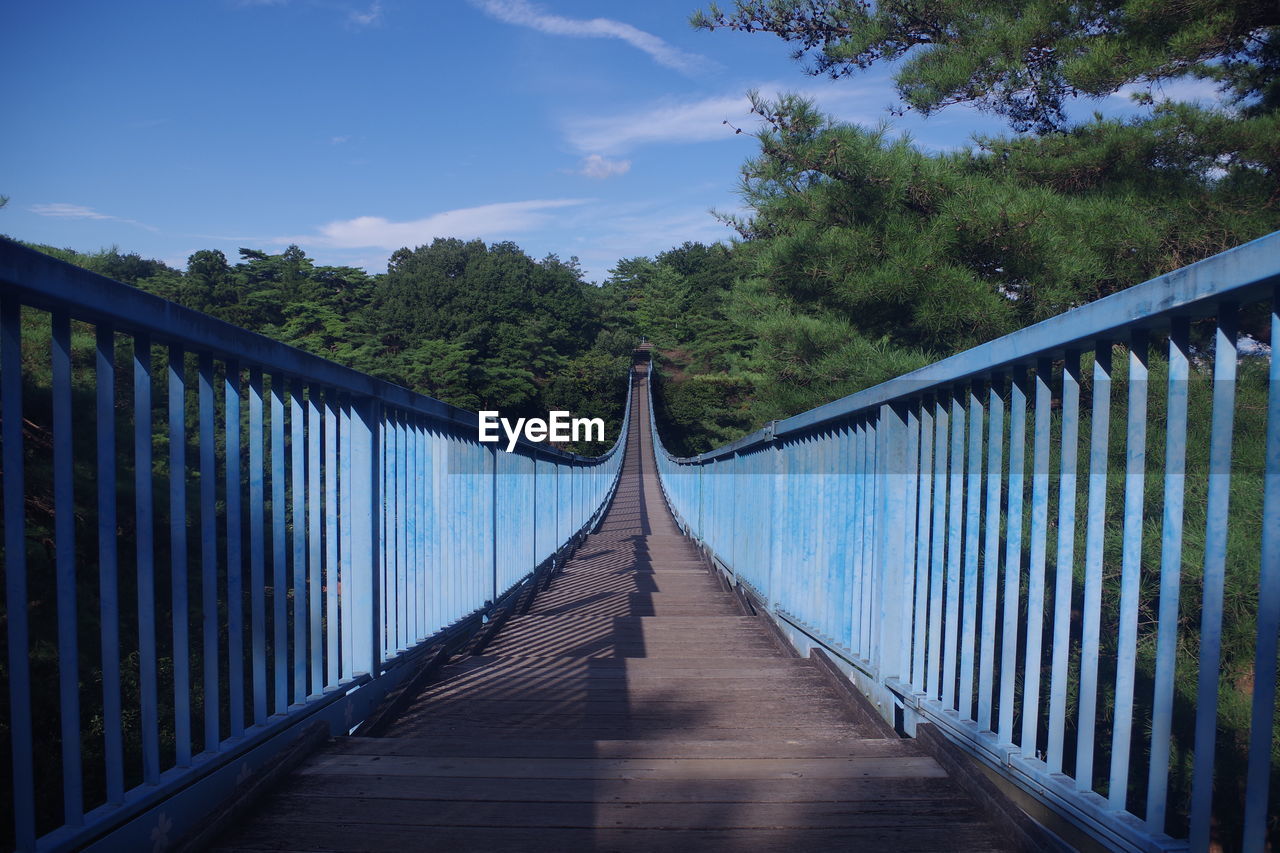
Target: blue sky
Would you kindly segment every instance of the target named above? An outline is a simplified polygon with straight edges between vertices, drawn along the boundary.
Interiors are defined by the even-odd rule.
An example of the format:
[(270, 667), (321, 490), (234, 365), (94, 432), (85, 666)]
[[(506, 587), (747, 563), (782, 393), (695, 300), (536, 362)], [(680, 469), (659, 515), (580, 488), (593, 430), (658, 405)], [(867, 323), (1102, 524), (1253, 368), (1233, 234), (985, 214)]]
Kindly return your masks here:
[[(182, 267), (196, 249), (219, 248), (234, 262), (240, 245), (275, 252), (295, 242), (317, 261), (383, 271), (390, 251), (444, 236), (514, 241), (534, 257), (577, 255), (589, 279), (602, 281), (619, 258), (654, 254), (688, 240), (714, 241), (733, 235), (708, 210), (736, 211), (738, 167), (757, 150), (754, 138), (723, 123), (752, 130), (745, 92), (801, 91), (839, 119), (870, 124), (888, 120), (929, 150), (962, 146), (974, 132), (1001, 132), (1003, 126), (971, 110), (954, 107), (928, 119), (889, 116), (895, 93), (884, 69), (836, 82), (806, 76), (783, 42), (772, 36), (691, 30), (687, 22), (699, 0), (431, 0), (94, 0), (5, 3), (0, 15), (0, 194), (11, 198), (0, 214), (0, 234), (88, 251), (113, 245)], [(1081, 105), (1111, 113), (1132, 110), (1125, 98)]]

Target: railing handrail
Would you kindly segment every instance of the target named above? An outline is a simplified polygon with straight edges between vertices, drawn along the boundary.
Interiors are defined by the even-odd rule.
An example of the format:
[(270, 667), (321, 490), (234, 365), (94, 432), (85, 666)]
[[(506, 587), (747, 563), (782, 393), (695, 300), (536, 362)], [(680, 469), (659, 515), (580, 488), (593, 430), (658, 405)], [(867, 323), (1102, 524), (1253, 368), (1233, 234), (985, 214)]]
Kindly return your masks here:
[[(347, 733), (405, 680), (424, 651), (457, 641), (565, 561), (606, 510), (618, 484), (631, 420), (631, 369), (620, 431), (606, 453), (592, 458), (522, 439), (514, 452), (479, 440), (478, 416), (7, 241), (0, 239), (0, 406), (3, 410), (4, 571), (7, 621), (13, 833), (19, 850), (162, 848), (175, 841), (320, 720), (331, 734)], [(34, 488), (52, 495), (51, 551), (33, 548), (28, 504)], [(23, 400), (51, 405), (47, 450), (28, 439)], [(59, 714), (60, 744), (51, 748), (32, 711)], [(81, 693), (101, 709), (101, 728), (91, 735), (82, 729)], [(57, 631), (56, 648), (34, 643), (32, 611)], [(36, 663), (58, 670), (57, 688), (32, 683)], [(97, 326), (92, 343), (74, 340), (72, 320)], [(54, 782), (62, 785), (61, 823), (49, 810)], [(136, 642), (132, 663), (121, 663), (121, 651)], [(136, 666), (136, 692), (121, 676)], [(118, 525), (117, 503), (135, 525)], [(96, 612), (100, 630), (83, 630)], [(104, 790), (86, 794), (86, 778)], [(46, 759), (61, 752), (61, 771)]]
[[(926, 722), (1067, 821), (1115, 849), (1150, 851), (1205, 850), (1215, 831), (1253, 851), (1274, 834), (1276, 798), (1270, 793), (1280, 612), (1280, 359), (1280, 231), (854, 394), (766, 426), (750, 436), (693, 457), (676, 457), (664, 448), (650, 407), (661, 488), (680, 524), (732, 580), (750, 591), (798, 649), (823, 647), (884, 716), (909, 734)], [(1256, 303), (1269, 314), (1271, 350), (1241, 346), (1240, 308)], [(1226, 689), (1251, 708), (1243, 724), (1235, 707), (1229, 747), (1217, 745)], [(1212, 321), (1213, 343), (1202, 352), (1193, 343), (1192, 320)], [(1192, 377), (1211, 375), (1203, 396), (1191, 394)], [(1248, 687), (1223, 686), (1238, 671), (1250, 672)], [(1260, 511), (1260, 534), (1236, 513)], [(1093, 353), (1092, 376), (1083, 375), (1081, 357)], [(1237, 524), (1249, 534), (1227, 543)]]
[(701, 463), (758, 447), (778, 438), (812, 430), (823, 425), (892, 402), (916, 398), (974, 378), (998, 374), (1011, 365), (1039, 355), (1054, 354), (1134, 328), (1158, 327), (1208, 301), (1250, 301), (1264, 294), (1265, 288), (1280, 276), (1275, 264), (1280, 252), (1280, 232), (1276, 232), (1070, 310), (910, 372), (798, 414), (774, 422), (742, 438), (692, 457), (670, 457), (682, 463)]
[[(376, 400), (440, 422), (477, 430), (479, 415), (305, 351), (43, 253), (0, 236), (0, 283), (28, 306), (69, 311), (74, 319), (109, 325), (118, 332), (149, 334), (155, 343), (176, 343), (201, 349), (220, 359), (259, 364), (272, 373), (330, 387), (337, 391)], [(582, 461), (594, 458), (531, 442), (521, 436), (517, 445), (526, 452)]]

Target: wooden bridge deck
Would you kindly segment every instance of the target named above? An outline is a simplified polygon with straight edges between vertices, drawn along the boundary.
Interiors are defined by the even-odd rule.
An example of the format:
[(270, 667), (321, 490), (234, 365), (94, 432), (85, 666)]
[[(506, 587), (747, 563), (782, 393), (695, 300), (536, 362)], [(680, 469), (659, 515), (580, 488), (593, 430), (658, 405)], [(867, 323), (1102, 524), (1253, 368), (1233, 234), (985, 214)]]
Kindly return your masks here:
[(618, 493), (605, 520), (525, 616), (514, 617), (482, 654), (450, 665), (381, 738), (339, 738), (302, 765), (249, 821), (221, 839), (216, 850), (371, 851), (744, 850), (947, 850), (1003, 850), (1002, 834), (985, 819), (977, 803), (912, 741), (885, 736), (810, 663), (784, 652), (760, 617), (745, 616), (676, 527), (663, 502), (652, 459), (643, 374), (636, 381), (631, 439)]

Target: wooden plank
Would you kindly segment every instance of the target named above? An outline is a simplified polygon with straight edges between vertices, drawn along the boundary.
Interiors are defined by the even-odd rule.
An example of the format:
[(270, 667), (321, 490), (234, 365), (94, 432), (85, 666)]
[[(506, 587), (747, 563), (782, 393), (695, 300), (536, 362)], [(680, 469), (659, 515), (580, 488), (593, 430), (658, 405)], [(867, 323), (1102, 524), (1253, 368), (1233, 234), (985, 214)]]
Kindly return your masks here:
[(739, 829), (890, 828), (918, 819), (923, 805), (928, 805), (924, 824), (957, 824), (977, 817), (974, 802), (960, 794), (921, 802), (917, 800), (842, 801), (761, 803), (747, 799), (731, 803), (697, 803), (681, 802), (650, 804), (595, 802), (590, 784), (585, 783), (578, 802), (506, 802), (442, 801), (426, 806), (420, 801), (381, 797), (312, 798), (308, 796), (290, 795), (273, 797), (272, 808), (289, 819), (319, 826), (346, 823), (352, 814), (381, 827), (406, 826), (427, 828), (446, 827), (524, 827), (532, 829), (575, 827), (607, 827), (611, 829), (679, 829), (690, 830)]
[(744, 703), (755, 697), (770, 703), (788, 704), (787, 699), (779, 697), (782, 691), (798, 700), (842, 704), (823, 684), (789, 675), (779, 676), (775, 682), (740, 677), (736, 678), (681, 679), (673, 681), (640, 678), (626, 679), (613, 677), (597, 678), (586, 676), (555, 681), (519, 677), (515, 673), (509, 679), (458, 679), (423, 692), (422, 698), (439, 703), (475, 700), (510, 700), (527, 699), (531, 701), (562, 700), (643, 702), (668, 701), (720, 703), (729, 702)]
[(935, 777), (894, 779), (891, 783), (882, 778), (836, 779), (793, 779), (782, 785), (775, 780), (683, 780), (677, 785), (668, 780), (593, 780), (589, 790), (577, 779), (503, 779), (500, 785), (488, 778), (467, 778), (354, 774), (334, 773), (297, 775), (287, 790), (295, 794), (318, 798), (360, 796), (429, 801), (444, 800), (546, 802), (574, 801), (587, 795), (594, 802), (653, 803), (725, 803), (748, 802), (771, 803), (853, 801), (915, 801), (924, 812), (932, 801), (962, 793), (950, 779)]
[(782, 780), (798, 778), (821, 779), (928, 777), (945, 777), (945, 773), (933, 758), (928, 756), (875, 756), (844, 758), (756, 758), (744, 759), (722, 758), (633, 759), (587, 758), (443, 758), (430, 756), (398, 755), (377, 756), (325, 754), (314, 759), (298, 770), (300, 774), (327, 773), (415, 776), (440, 776), (452, 778), (625, 779), (701, 780), (718, 779), (759, 779)]
[[(512, 698), (483, 699), (460, 696), (436, 701), (433, 705), (434, 713), (440, 716), (456, 714), (472, 719), (533, 717), (552, 714), (593, 717), (629, 717), (633, 719), (698, 714), (704, 719), (740, 718), (788, 720), (801, 712), (785, 698), (763, 697), (735, 700), (723, 698), (709, 701), (707, 697), (676, 694), (640, 702), (628, 697), (617, 699), (596, 698), (578, 699), (556, 698), (552, 699)], [(835, 699), (825, 697), (812, 699), (804, 705), (802, 718), (825, 718), (833, 722), (852, 721), (846, 705)]]
[(804, 740), (763, 738), (745, 742), (669, 739), (654, 741), (620, 740), (584, 741), (575, 745), (549, 743), (545, 739), (503, 740), (466, 740), (454, 738), (376, 738), (346, 737), (335, 739), (328, 747), (328, 754), (472, 757), (568, 758), (573, 757), (628, 758), (829, 758), (922, 754), (912, 742), (902, 743), (881, 738), (809, 739)]
[(529, 673), (540, 668), (548, 671), (570, 673), (576, 668), (595, 676), (615, 675), (621, 677), (646, 676), (677, 678), (681, 677), (700, 678), (714, 677), (718, 674), (728, 677), (756, 676), (765, 677), (780, 673), (803, 671), (810, 667), (806, 662), (795, 658), (773, 657), (756, 660), (728, 661), (708, 661), (701, 656), (674, 657), (661, 660), (627, 659), (592, 661), (551, 656), (533, 657), (516, 656), (497, 658), (481, 656), (451, 666), (445, 671), (466, 671), (491, 667), (507, 667)]
[(942, 850), (988, 851), (999, 850), (982, 826), (923, 827), (918, 826), (801, 830), (669, 830), (545, 829), (534, 833), (525, 828), (497, 828), (478, 826), (434, 829), (428, 833), (414, 827), (387, 827), (362, 823), (311, 825), (281, 820), (256, 837), (214, 850), (337, 851), (344, 853), (385, 853), (389, 850), (503, 851), (507, 853), (544, 853), (548, 851), (593, 850), (642, 853), (684, 851), (740, 853), (794, 853), (798, 849), (810, 853), (847, 853), (850, 849), (867, 846), (871, 849), (932, 853)]

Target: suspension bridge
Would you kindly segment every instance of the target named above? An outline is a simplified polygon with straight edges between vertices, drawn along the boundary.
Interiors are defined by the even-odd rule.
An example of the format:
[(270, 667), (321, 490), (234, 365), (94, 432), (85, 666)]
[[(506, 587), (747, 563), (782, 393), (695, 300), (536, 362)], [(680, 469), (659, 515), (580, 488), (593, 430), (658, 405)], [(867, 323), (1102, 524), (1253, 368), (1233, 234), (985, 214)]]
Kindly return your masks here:
[(511, 453), (477, 441), (477, 417), (9, 243), (0, 241), (0, 429), (4, 539), (5, 842), (15, 850), (772, 849), (960, 849), (1263, 850), (1277, 836), (1275, 694), (1280, 607), (1280, 370), (1263, 340), (1280, 340), (1280, 233), (1139, 285), (688, 459), (669, 454), (653, 418), (648, 354), (638, 354), (617, 443), (594, 459), (523, 441)]

